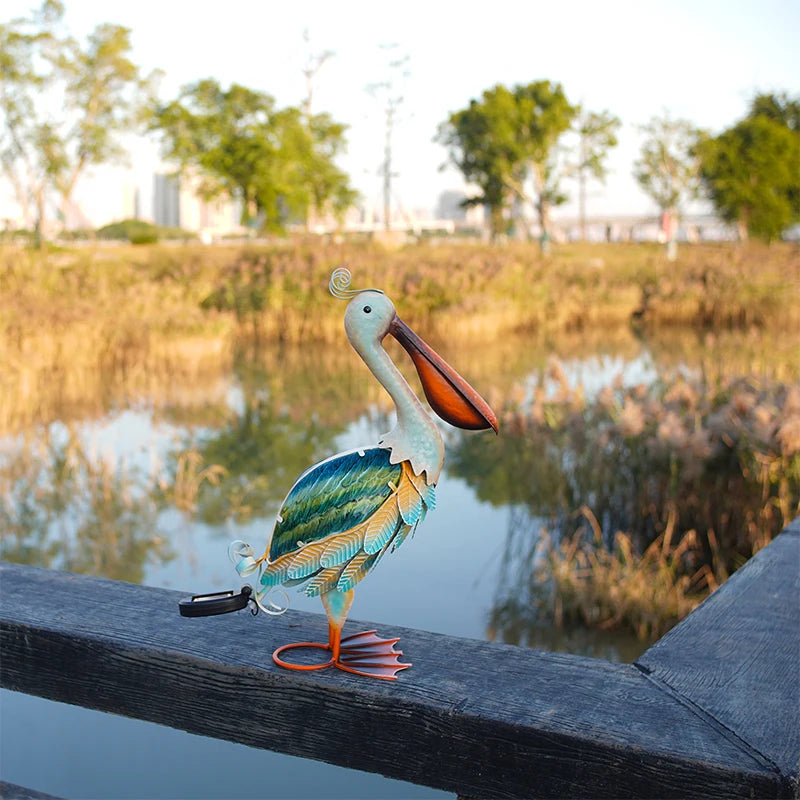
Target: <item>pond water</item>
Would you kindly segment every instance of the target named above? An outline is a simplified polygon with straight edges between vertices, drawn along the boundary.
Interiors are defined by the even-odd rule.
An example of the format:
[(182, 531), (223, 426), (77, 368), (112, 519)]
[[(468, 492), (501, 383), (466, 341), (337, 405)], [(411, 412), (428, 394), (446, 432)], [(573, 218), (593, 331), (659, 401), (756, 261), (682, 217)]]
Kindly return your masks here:
[[(2, 558), (196, 593), (241, 585), (226, 554), (229, 541), (242, 538), (262, 553), (279, 502), (304, 468), (335, 452), (374, 443), (392, 424), (389, 402), (345, 342), (339, 347), (249, 349), (212, 373), (189, 379), (168, 375), (132, 386), (121, 372), (107, 375), (99, 395), (51, 412), (2, 436), (3, 516)], [(519, 450), (488, 433), (458, 433), (441, 425), (449, 449), (437, 494), (437, 507), (411, 541), (388, 558), (357, 589), (351, 619), (372, 620), (386, 634), (396, 625), (479, 639), (497, 640), (615, 660), (633, 660), (647, 645), (629, 634), (555, 627), (531, 613), (520, 574), (531, 575), (533, 547), (543, 528), (553, 529), (583, 504), (603, 503), (591, 496), (547, 501), (549, 480), (519, 458)], [(3, 691), (0, 737), (3, 779), (66, 797), (319, 797), (323, 785), (325, 797), (432, 797), (442, 793), (370, 775), (194, 736), (147, 724)], [(648, 386), (675, 374), (715, 376), (728, 372), (797, 382), (796, 367), (786, 348), (754, 332), (713, 337), (689, 333), (646, 337), (625, 330), (610, 336), (564, 336), (551, 342), (519, 336), (476, 347), (436, 341), (439, 351), (498, 409), (524, 408), (535, 402), (536, 392), (557, 393), (566, 380), (590, 402), (608, 387)], [(320, 601), (292, 591), (291, 608), (321, 613)], [(271, 620), (260, 614), (252, 624), (267, 627)], [(622, 524), (612, 513), (607, 525)]]

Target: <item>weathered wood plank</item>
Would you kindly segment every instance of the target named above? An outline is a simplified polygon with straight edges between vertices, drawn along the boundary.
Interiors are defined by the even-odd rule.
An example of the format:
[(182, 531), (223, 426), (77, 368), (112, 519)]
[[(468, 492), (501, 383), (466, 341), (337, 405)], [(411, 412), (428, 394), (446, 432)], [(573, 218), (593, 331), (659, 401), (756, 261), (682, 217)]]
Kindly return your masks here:
[(688, 617), (645, 653), (637, 662), (652, 678), (713, 719), (727, 735), (746, 744), (797, 784), (800, 753), (800, 518), (737, 572)]
[(0, 800), (61, 800), (61, 798), (11, 783), (0, 781)]
[(0, 682), (4, 687), (57, 700), (152, 721), (206, 735), (352, 767), (476, 797), (790, 797), (791, 788), (775, 767), (745, 744), (725, 736), (694, 710), (678, 702), (633, 666), (393, 628), (413, 666), (395, 682), (376, 681), (333, 671), (297, 673), (275, 668), (269, 655), (276, 646), (293, 640), (325, 639), (325, 617), (293, 611), (279, 618), (253, 618), (246, 612), (205, 619), (184, 619), (177, 614), (179, 593), (22, 566), (1, 564)]

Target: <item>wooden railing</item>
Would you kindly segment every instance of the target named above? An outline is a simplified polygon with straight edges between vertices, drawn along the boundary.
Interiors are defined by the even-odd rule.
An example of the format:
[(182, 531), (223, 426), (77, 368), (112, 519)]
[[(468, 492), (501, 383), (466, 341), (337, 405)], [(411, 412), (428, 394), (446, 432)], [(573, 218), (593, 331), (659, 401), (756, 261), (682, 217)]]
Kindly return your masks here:
[(392, 627), (414, 665), (394, 682), (372, 680), (332, 670), (299, 674), (274, 667), (270, 655), (275, 646), (298, 639), (326, 639), (326, 618), (293, 610), (281, 617), (253, 621), (247, 612), (203, 619), (184, 619), (176, 613), (180, 593), (12, 564), (0, 566), (0, 684), (8, 689), (155, 722), (191, 732), (373, 772), (473, 797), (699, 797), (797, 797), (800, 754), (800, 519), (796, 521), (632, 666)]

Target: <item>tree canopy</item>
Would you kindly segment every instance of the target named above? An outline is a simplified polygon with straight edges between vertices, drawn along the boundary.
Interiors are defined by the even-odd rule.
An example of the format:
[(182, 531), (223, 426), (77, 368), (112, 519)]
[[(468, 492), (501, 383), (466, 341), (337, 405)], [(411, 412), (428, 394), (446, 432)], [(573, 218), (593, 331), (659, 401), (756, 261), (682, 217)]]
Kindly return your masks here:
[(556, 144), (563, 133), (568, 130), (578, 108), (570, 104), (561, 86), (547, 81), (537, 81), (509, 89), (501, 84), (484, 91), (481, 100), (471, 100), (467, 108), (452, 113), (439, 128), (437, 138), (448, 150), (449, 159), (462, 173), (467, 181), (476, 184), (481, 193), (469, 202), (485, 204), (490, 209), (492, 234), (506, 233), (513, 221), (512, 208), (515, 202), (531, 202), (537, 209), (542, 229), (546, 233), (550, 207), (566, 199), (559, 191), (554, 159)]
[(201, 180), (201, 191), (207, 198), (225, 193), (242, 202), (242, 221), (270, 230), (281, 230), (290, 220), (306, 220), (309, 210), (343, 212), (357, 197), (350, 186), (348, 176), (335, 165), (335, 158), (343, 151), (345, 126), (335, 122), (326, 114), (307, 115), (293, 107), (278, 109), (270, 95), (235, 84), (224, 90), (215, 80), (207, 79), (184, 87), (178, 98), (154, 109), (150, 127), (161, 134), (165, 157), (176, 162), (182, 170), (192, 169)]
[(575, 131), (578, 136), (577, 158), (574, 163), (573, 170), (577, 177), (579, 186), (579, 212), (582, 238), (585, 238), (586, 192), (586, 184), (588, 176), (599, 181), (604, 181), (607, 172), (606, 159), (610, 150), (618, 145), (617, 133), (622, 122), (608, 111), (595, 112), (580, 108), (575, 124)]
[(796, 132), (800, 132), (800, 98), (792, 98), (786, 93), (757, 94), (753, 99), (748, 117), (766, 117)]
[(40, 230), (45, 220), (48, 203), (54, 196), (58, 197), (63, 222), (72, 208), (75, 186), (88, 168), (117, 159), (123, 154), (119, 136), (133, 127), (150, 99), (155, 75), (144, 78), (131, 58), (130, 30), (113, 24), (98, 25), (83, 44), (65, 33), (62, 27), (63, 5), (59, 0), (46, 0), (39, 9), (28, 17), (14, 19), (0, 26), (0, 107), (3, 122), (0, 134), (0, 166), (12, 186), (27, 224)]
[(772, 94), (754, 97), (748, 116), (716, 137), (704, 136), (698, 144), (697, 150), (704, 187), (721, 217), (737, 225), (741, 239), (753, 236), (769, 240), (779, 237), (787, 227), (800, 221), (800, 100)]
[(634, 176), (642, 188), (655, 202), (661, 211), (676, 215), (684, 203), (696, 195), (698, 182), (697, 166), (694, 151), (698, 133), (696, 127), (688, 121), (664, 115), (650, 120), (642, 129), (645, 135), (639, 158), (634, 165)]

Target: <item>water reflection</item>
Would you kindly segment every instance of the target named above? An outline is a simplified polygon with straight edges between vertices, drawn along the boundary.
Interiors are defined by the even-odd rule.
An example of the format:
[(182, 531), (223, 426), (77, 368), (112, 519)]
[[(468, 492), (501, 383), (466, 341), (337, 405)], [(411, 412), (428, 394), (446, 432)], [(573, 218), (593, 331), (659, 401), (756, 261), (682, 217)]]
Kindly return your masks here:
[(140, 583), (144, 580), (146, 562), (166, 562), (175, 557), (169, 541), (158, 525), (158, 506), (148, 480), (137, 467), (128, 466), (116, 456), (108, 458), (87, 449), (74, 429), (52, 426), (41, 431), (38, 438), (24, 436), (12, 445), (6, 444), (0, 480), (3, 500), (0, 510), (0, 557), (11, 561)]

